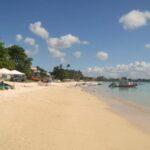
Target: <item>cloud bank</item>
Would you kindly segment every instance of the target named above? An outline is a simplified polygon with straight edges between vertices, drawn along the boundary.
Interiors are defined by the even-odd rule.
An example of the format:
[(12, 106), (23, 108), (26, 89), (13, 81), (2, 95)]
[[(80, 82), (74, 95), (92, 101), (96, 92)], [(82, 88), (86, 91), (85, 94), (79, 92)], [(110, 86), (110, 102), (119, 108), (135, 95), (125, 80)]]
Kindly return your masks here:
[(140, 62), (138, 61), (133, 63), (127, 64), (121, 64), (114, 67), (92, 67), (88, 68), (87, 73), (88, 74), (92, 75), (96, 75), (108, 77), (113, 77), (115, 78), (122, 77), (126, 76), (125, 77), (136, 79), (138, 78), (142, 78), (149, 79), (150, 77), (150, 63), (147, 63), (143, 61)]

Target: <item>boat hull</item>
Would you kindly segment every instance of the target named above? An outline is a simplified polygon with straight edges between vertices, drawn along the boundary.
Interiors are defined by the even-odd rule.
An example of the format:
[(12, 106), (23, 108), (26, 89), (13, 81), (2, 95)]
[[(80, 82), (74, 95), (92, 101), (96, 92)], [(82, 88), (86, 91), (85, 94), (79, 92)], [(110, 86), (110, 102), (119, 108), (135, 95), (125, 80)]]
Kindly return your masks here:
[(123, 85), (117, 87), (121, 87), (128, 88), (136, 87), (138, 85), (128, 85), (122, 86)]
[(112, 84), (108, 86), (110, 87), (114, 87), (127, 88), (133, 88), (137, 86), (137, 84), (124, 85), (120, 85)]

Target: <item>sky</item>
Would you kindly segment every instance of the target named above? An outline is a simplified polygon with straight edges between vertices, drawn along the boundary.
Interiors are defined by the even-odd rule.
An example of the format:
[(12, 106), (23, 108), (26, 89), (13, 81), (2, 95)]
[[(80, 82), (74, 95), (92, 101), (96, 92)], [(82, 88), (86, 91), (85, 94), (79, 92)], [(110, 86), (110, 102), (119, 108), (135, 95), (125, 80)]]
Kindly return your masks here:
[(23, 1), (17, 0), (1, 0), (0, 9), (0, 39), (5, 42), (6, 46), (9, 46), (15, 44), (22, 46), (28, 55), (33, 58), (33, 66), (40, 66), (48, 70), (52, 70), (53, 67), (59, 64), (70, 64), (72, 68), (82, 70), (85, 74), (94, 76), (99, 75), (103, 75), (111, 77), (126, 76), (135, 78), (139, 77), (150, 78), (150, 1), (148, 0), (105, 0), (29, 0)]

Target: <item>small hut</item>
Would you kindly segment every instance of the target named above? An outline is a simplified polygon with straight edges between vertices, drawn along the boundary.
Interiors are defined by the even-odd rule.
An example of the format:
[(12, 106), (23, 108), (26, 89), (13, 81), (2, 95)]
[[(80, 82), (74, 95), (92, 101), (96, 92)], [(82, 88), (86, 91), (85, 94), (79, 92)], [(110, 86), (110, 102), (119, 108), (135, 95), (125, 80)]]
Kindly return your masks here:
[(12, 70), (11, 73), (12, 78), (10, 79), (13, 81), (20, 81), (20, 82), (25, 80), (25, 74), (16, 70)]
[(11, 71), (5, 68), (1, 68), (3, 69), (0, 69), (0, 77), (1, 79), (5, 79), (6, 80), (11, 78), (11, 73), (12, 75)]

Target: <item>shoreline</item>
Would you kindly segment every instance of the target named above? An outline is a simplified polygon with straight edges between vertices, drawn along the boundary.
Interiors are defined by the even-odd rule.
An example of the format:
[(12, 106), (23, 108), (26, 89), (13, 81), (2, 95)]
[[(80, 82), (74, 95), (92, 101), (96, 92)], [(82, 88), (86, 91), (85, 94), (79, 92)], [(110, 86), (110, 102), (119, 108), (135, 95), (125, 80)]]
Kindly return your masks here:
[(135, 125), (141, 130), (150, 134), (150, 108), (143, 105), (138, 104), (134, 102), (132, 102), (128, 100), (117, 97), (107, 94), (103, 91), (104, 92), (98, 91), (101, 93), (97, 93), (99, 92), (94, 90), (96, 89), (92, 89), (92, 90), (87, 87), (82, 87), (82, 88), (85, 92), (89, 92), (91, 94), (95, 96), (100, 100), (107, 104), (110, 108), (110, 112), (111, 111), (122, 117), (123, 117), (133, 124)]
[(101, 149), (106, 150), (142, 150), (140, 149), (149, 150), (150, 148), (150, 134), (142, 132), (142, 131), (122, 117), (115, 113), (110, 111), (109, 107), (106, 103), (94, 96), (89, 93), (84, 91), (80, 88), (74, 86), (74, 84), (62, 83), (58, 84), (53, 84), (46, 87), (34, 85), (32, 87), (17, 86), (13, 93), (15, 94), (15, 98), (12, 94), (12, 91), (4, 91), (8, 94), (4, 97), (2, 97), (0, 92), (0, 118), (1, 122), (0, 127), (0, 149), (31, 150), (35, 149), (40, 150), (45, 150), (49, 149), (54, 150), (68, 150), (72, 149), (83, 150), (97, 150)]

